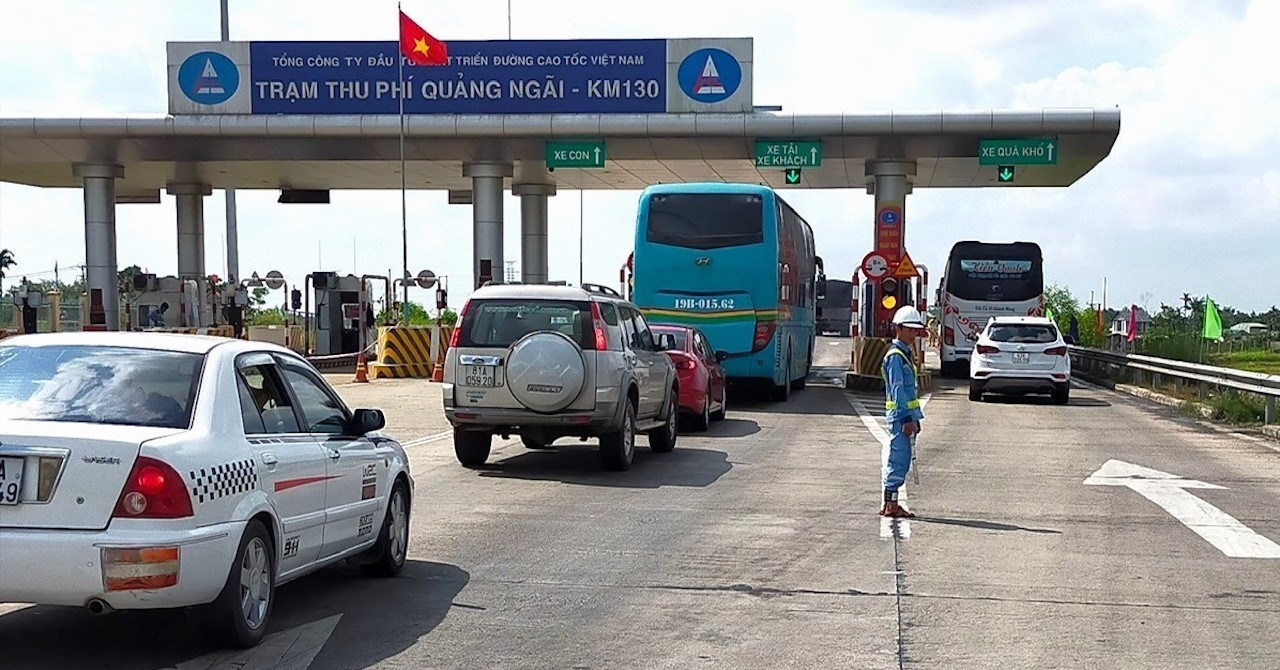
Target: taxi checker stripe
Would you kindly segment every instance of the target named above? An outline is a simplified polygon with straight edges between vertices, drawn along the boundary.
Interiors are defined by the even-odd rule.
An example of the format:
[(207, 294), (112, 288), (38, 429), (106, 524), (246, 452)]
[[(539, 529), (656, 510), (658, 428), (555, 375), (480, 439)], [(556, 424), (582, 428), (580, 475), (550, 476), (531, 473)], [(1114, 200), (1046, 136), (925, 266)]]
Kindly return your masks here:
[(278, 481), (274, 485), (275, 492), (281, 492), (293, 488), (313, 483), (321, 482), (340, 477), (341, 476), (335, 475), (330, 476), (312, 476)]
[(258, 475), (254, 461), (247, 459), (189, 471), (189, 477), (192, 483), (191, 492), (197, 503), (201, 504), (239, 493), (246, 493), (258, 487)]

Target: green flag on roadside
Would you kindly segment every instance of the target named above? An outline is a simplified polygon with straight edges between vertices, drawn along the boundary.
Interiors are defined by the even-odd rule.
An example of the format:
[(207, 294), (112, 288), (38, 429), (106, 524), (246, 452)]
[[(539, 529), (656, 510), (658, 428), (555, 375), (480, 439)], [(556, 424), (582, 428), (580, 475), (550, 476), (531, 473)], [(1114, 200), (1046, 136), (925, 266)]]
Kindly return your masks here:
[(1052, 309), (1046, 306), (1045, 313), (1046, 318), (1052, 321), (1056, 321), (1055, 315), (1053, 313)]
[(1203, 332), (1203, 338), (1210, 340), (1219, 340), (1222, 336), (1222, 325), (1220, 316), (1212, 299), (1206, 296)]

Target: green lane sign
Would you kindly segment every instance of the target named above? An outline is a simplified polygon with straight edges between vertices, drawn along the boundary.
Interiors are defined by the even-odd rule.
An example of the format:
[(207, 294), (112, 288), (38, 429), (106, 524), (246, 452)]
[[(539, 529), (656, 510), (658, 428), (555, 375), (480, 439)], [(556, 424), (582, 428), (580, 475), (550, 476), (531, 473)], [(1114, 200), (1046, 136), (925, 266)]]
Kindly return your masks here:
[(822, 146), (820, 141), (764, 140), (757, 140), (755, 147), (755, 166), (760, 167), (791, 168), (816, 167), (820, 166), (822, 155)]
[(559, 141), (546, 143), (546, 151), (545, 160), (547, 168), (604, 168), (606, 159), (605, 143), (601, 141)]
[(788, 168), (784, 173), (785, 184), (790, 185), (798, 185), (801, 181), (801, 168)]
[(998, 166), (997, 175), (999, 183), (1010, 183), (1014, 181), (1015, 171), (1014, 166), (1006, 165)]
[(1056, 138), (1027, 138), (1023, 139), (984, 139), (979, 142), (979, 165), (1056, 165), (1058, 161), (1058, 142)]

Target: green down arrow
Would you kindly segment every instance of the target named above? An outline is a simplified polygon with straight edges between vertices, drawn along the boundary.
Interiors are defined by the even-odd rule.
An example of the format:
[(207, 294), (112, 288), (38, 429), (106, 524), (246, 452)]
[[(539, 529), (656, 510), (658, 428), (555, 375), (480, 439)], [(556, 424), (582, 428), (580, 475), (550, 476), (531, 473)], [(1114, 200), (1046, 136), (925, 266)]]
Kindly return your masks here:
[(998, 170), (998, 182), (1013, 182), (1015, 173), (1013, 166), (1001, 166)]

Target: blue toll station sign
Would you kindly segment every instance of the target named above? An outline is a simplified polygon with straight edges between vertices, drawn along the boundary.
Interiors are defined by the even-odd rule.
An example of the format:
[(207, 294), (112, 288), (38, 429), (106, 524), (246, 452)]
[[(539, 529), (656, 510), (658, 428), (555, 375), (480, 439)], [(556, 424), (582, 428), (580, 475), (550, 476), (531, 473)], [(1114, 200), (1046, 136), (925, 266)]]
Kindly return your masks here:
[(169, 43), (170, 72), (170, 113), (178, 114), (396, 115), (402, 106), (406, 114), (637, 114), (691, 111), (736, 112), (751, 111), (751, 40), (740, 38), (678, 39), (448, 41), (449, 63), (421, 67), (404, 60), (402, 85), (399, 43), (393, 41)]

